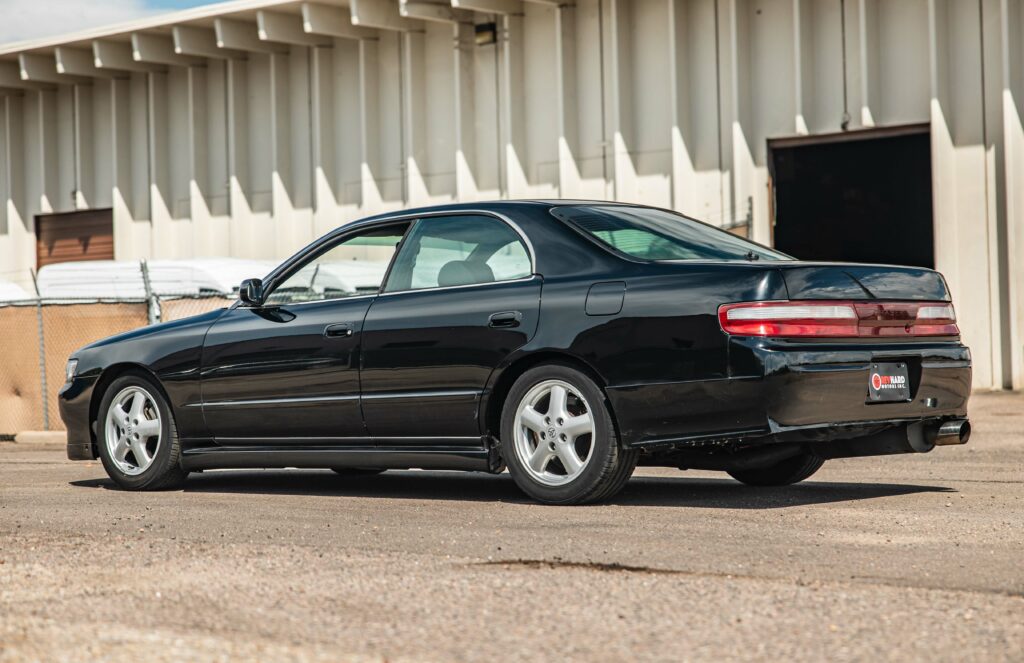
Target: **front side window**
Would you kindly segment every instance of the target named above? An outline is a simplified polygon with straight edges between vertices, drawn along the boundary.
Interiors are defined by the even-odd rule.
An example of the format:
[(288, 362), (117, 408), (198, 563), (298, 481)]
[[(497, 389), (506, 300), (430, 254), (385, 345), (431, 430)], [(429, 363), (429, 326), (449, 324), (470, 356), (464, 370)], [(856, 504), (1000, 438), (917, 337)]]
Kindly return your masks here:
[(478, 284), (522, 278), (533, 273), (530, 256), (521, 238), (512, 228), (497, 218), (479, 215), (458, 215), (426, 218), (418, 221), (405, 240), (385, 289), (387, 292)]
[(265, 301), (268, 306), (334, 299), (379, 292), (389, 264), (409, 224), (404, 223), (372, 230), (350, 237), (320, 252), (294, 271), (269, 294)]
[(651, 208), (609, 205), (559, 207), (552, 210), (553, 215), (584, 232), (614, 250), (635, 258), (653, 261), (693, 260), (792, 260), (788, 256), (732, 234), (681, 215)]

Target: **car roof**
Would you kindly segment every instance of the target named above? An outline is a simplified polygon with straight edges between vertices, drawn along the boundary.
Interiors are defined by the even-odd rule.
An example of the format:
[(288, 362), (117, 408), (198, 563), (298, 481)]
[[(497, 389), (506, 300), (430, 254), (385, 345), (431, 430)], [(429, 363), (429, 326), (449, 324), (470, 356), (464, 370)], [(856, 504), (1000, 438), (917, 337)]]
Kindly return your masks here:
[(498, 212), (519, 208), (550, 208), (564, 206), (611, 205), (632, 206), (628, 203), (609, 201), (574, 199), (508, 199), (453, 203), (390, 211), (361, 219), (358, 222), (365, 222), (386, 220), (390, 218), (400, 218), (429, 213), (467, 211), (478, 210)]
[(391, 219), (402, 220), (414, 218), (418, 215), (452, 212), (489, 212), (500, 214), (519, 209), (546, 210), (561, 206), (604, 204), (617, 204), (600, 201), (591, 201), (560, 199), (554, 200), (532, 199), (514, 199), (512, 200), (495, 200), (453, 203), (406, 209), (399, 209), (353, 220), (335, 228), (326, 234), (316, 239), (279, 265), (267, 275), (267, 280), (288, 269), (293, 262), (315, 247), (329, 241), (342, 234), (359, 230), (368, 226), (383, 225)]

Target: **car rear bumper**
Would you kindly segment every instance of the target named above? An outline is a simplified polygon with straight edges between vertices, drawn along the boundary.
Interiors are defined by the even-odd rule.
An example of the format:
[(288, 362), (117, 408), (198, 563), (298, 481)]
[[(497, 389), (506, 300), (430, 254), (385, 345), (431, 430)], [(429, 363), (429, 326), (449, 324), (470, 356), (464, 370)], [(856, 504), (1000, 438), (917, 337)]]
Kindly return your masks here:
[[(628, 446), (654, 447), (740, 439), (779, 441), (796, 438), (821, 440), (853, 438), (896, 425), (921, 421), (936, 425), (945, 420), (965, 418), (971, 383), (970, 349), (955, 341), (875, 344), (855, 343), (801, 343), (749, 338), (731, 338), (729, 351), (733, 377), (710, 380), (610, 387), (608, 391), (623, 441)], [(868, 403), (867, 392), (872, 363), (879, 362), (905, 362), (909, 368), (910, 400), (906, 402)]]
[(96, 381), (96, 377), (76, 377), (72, 382), (64, 385), (58, 395), (58, 403), (60, 415), (67, 431), (67, 457), (71, 460), (90, 460), (96, 458), (95, 449), (90, 429), (89, 410), (93, 388)]
[[(765, 377), (764, 407), (771, 423), (780, 428), (847, 422), (917, 418), (965, 417), (971, 384), (971, 362), (969, 349), (959, 344), (903, 344), (851, 347), (840, 345), (808, 348), (795, 344), (750, 344), (746, 347), (757, 363), (762, 364)], [(872, 364), (878, 362), (906, 363), (909, 369), (910, 397), (909, 402), (868, 403), (867, 393)]]

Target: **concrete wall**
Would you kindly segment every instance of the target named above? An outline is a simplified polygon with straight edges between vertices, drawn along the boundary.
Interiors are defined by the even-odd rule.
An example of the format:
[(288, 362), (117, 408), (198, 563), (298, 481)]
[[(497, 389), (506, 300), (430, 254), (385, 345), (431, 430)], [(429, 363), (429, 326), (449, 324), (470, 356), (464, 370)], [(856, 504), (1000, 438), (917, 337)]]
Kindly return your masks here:
[[(1024, 1), (1010, 0), (576, 0), (575, 4), (513, 0), (352, 0), (327, 5), (256, 3), (262, 10), (225, 5), (220, 16), (180, 22), (193, 32), (169, 41), (166, 28), (68, 42), (67, 47), (105, 56), (75, 79), (25, 64), (22, 52), (0, 50), (0, 66), (19, 65), (20, 85), (0, 68), (0, 234), (0, 277), (25, 283), (34, 261), (33, 215), (40, 213), (113, 206), (118, 258), (224, 255), (280, 259), (330, 228), (367, 214), (408, 206), (503, 197), (575, 197), (615, 199), (671, 207), (725, 226), (752, 214), (751, 237), (770, 244), (772, 235), (767, 159), (767, 139), (916, 123), (931, 124), (936, 262), (952, 288), (965, 338), (973, 349), (977, 387), (1024, 386), (1024, 219), (1024, 45)], [(477, 45), (474, 24), (497, 24), (497, 43)], [(131, 59), (111, 58), (131, 38)], [(30, 57), (53, 58), (54, 47), (34, 49)]]

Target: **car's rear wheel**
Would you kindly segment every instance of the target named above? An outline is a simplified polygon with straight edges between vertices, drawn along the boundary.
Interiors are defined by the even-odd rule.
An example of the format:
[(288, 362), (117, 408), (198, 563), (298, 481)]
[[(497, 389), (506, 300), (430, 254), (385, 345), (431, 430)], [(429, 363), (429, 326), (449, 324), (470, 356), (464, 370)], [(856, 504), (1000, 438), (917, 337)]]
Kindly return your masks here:
[(131, 490), (155, 490), (179, 486), (188, 474), (180, 466), (181, 448), (172, 412), (161, 391), (153, 381), (142, 374), (130, 373), (117, 378), (109, 385), (100, 404), (97, 430), (99, 455), (110, 478), (120, 487)]
[(621, 447), (603, 392), (587, 375), (569, 366), (554, 364), (535, 367), (525, 372), (513, 385), (504, 404), (501, 425), (502, 455), (516, 484), (532, 498), (547, 504), (578, 504), (596, 502), (613, 496), (625, 485), (636, 466), (638, 452)]
[(804, 453), (762, 468), (729, 471), (730, 476), (745, 484), (753, 486), (781, 486), (795, 484), (808, 478), (816, 472), (824, 463), (824, 459), (809, 453)]

